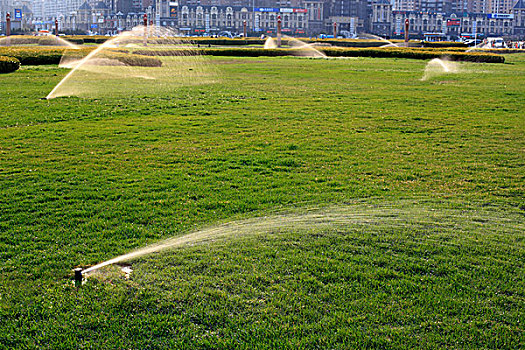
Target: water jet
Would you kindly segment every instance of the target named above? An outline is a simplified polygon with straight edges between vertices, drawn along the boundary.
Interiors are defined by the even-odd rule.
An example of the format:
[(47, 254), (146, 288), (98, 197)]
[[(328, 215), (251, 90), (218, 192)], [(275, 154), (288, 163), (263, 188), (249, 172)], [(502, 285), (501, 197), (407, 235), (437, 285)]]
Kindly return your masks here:
[(420, 81), (425, 81), (436, 76), (447, 74), (459, 73), (459, 65), (455, 62), (449, 61), (444, 58), (443, 59), (435, 58), (428, 62), (425, 68), (423, 76)]
[[(160, 86), (169, 91), (173, 91), (182, 86), (199, 84), (214, 81), (216, 73), (212, 66), (207, 64), (207, 60), (196, 51), (191, 43), (177, 35), (175, 30), (163, 27), (149, 26), (139, 26), (108, 40), (89, 53), (81, 50), (69, 50), (65, 51), (59, 66), (63, 68), (71, 68), (69, 72), (53, 89), (48, 95), (47, 99), (63, 96), (80, 96), (88, 97), (103, 96), (107, 97), (110, 90), (110, 96), (130, 96), (154, 91)], [(151, 80), (155, 80), (156, 84), (151, 84)], [(141, 46), (146, 46), (152, 50), (146, 49)]]

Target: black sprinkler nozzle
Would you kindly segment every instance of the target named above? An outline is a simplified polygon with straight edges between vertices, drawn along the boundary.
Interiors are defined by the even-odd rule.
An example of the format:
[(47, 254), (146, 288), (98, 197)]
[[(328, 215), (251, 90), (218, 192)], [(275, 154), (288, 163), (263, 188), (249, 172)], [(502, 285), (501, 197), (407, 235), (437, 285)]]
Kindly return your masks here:
[(77, 287), (81, 286), (82, 282), (82, 268), (75, 268), (74, 271), (74, 276), (75, 286)]

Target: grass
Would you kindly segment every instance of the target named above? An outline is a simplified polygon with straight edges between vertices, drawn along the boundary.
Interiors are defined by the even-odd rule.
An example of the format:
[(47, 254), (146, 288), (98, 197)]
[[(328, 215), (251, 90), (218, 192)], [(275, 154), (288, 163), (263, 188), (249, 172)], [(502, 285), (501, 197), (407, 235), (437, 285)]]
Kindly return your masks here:
[[(4, 107), (0, 121), (0, 321), (0, 346), (8, 348), (40, 347), (149, 348), (347, 348), (351, 347), (514, 348), (524, 347), (524, 195), (524, 55), (507, 55), (505, 64), (460, 63), (460, 72), (420, 81), (426, 62), (400, 59), (207, 58), (218, 78), (211, 82), (154, 90), (147, 84), (126, 89), (109, 79), (92, 83), (91, 91), (103, 91), (90, 98), (43, 99), (68, 71), (54, 66), (24, 67), (15, 73), (0, 76), (0, 96)], [(125, 281), (113, 267), (76, 290), (71, 284), (71, 267), (95, 264), (137, 248), (208, 225), (284, 211), (296, 212), (312, 206), (347, 208), (370, 216), (370, 221), (331, 226), (264, 231), (257, 235), (185, 247), (134, 261), (131, 279)], [(370, 214), (370, 206), (384, 212)]]

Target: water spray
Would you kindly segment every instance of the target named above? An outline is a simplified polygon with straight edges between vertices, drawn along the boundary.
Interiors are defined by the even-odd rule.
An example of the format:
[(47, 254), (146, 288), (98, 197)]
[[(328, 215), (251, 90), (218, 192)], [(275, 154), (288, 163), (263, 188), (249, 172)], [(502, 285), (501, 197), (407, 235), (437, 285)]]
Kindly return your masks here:
[[(430, 218), (441, 223), (445, 220), (462, 216), (454, 210), (445, 210), (439, 216), (432, 204), (421, 204), (416, 201), (402, 200), (397, 204), (385, 204), (379, 205), (371, 203), (359, 203), (336, 207), (304, 209), (300, 212), (294, 213), (284, 213), (257, 217), (225, 223), (195, 231), (178, 237), (173, 237), (97, 264), (83, 270), (79, 268), (75, 269), (75, 285), (80, 286), (84, 280), (95, 274), (101, 268), (115, 264), (122, 266), (124, 262), (140, 258), (144, 256), (168, 250), (196, 244), (209, 244), (231, 238), (235, 239), (266, 234), (274, 234), (281, 231), (304, 229), (331, 229), (353, 225), (375, 225), (379, 222), (388, 223), (396, 227), (409, 226), (414, 224), (413, 218), (415, 213), (425, 219), (425, 223)], [(128, 263), (121, 270), (128, 275), (132, 271)], [(500, 220), (508, 220), (506, 217)]]

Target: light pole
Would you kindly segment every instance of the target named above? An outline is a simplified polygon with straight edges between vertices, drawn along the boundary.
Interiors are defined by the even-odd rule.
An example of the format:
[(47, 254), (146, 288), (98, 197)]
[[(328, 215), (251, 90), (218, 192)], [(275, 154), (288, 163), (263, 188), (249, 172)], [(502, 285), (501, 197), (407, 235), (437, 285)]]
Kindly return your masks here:
[(6, 35), (7, 37), (10, 36), (11, 26), (11, 16), (9, 12), (6, 15)]
[(277, 20), (277, 47), (281, 48), (281, 17), (282, 16), (278, 15)]
[(408, 47), (409, 35), (409, 20), (407, 17), (405, 20), (405, 47)]
[(143, 45), (146, 46), (147, 46), (147, 33), (148, 21), (148, 17), (146, 13), (145, 13), (143, 17), (144, 34), (143, 41)]

